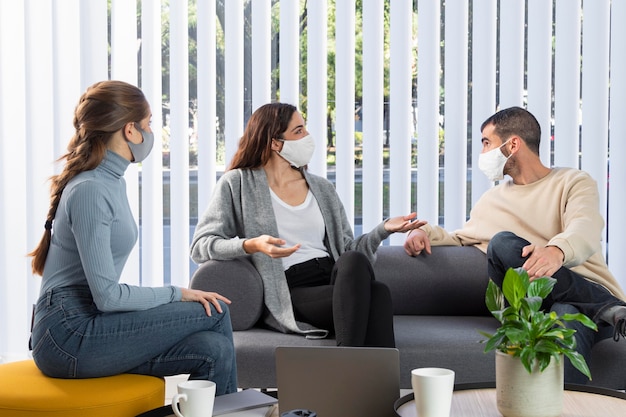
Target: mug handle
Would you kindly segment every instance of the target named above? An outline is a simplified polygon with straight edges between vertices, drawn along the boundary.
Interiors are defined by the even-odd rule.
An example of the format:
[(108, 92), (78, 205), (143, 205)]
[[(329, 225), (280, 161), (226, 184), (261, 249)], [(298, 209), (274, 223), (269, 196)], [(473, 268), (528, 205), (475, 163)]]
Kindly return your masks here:
[(171, 406), (176, 416), (180, 417), (184, 417), (183, 415), (178, 408), (178, 404), (180, 400), (187, 401), (187, 395), (183, 393), (181, 394), (175, 394), (172, 399)]

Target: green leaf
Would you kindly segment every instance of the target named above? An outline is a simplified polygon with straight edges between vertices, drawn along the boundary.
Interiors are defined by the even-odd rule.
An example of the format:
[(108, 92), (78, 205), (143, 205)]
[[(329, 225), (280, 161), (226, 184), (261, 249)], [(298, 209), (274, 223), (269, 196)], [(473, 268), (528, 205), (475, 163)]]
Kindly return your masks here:
[(505, 315), (504, 316), (505, 311), (503, 310), (499, 310), (497, 311), (492, 311), (492, 315), (499, 321), (503, 324), (506, 320)]
[(569, 358), (572, 365), (591, 380), (591, 374), (589, 369), (584, 358), (581, 354), (576, 351), (565, 351), (564, 354)]
[(519, 309), (521, 300), (525, 295), (529, 284), (529, 280), (527, 272), (521, 268), (514, 269), (510, 267), (505, 274), (502, 287), (502, 291), (506, 299), (515, 309)]
[(523, 309), (524, 307), (524, 315), (529, 316), (531, 311), (532, 312), (538, 312), (540, 309), (543, 302), (543, 299), (539, 297), (535, 296), (534, 297), (530, 297), (524, 298), (521, 300), (522, 306)]
[(524, 329), (517, 328), (513, 327), (507, 327), (505, 330), (505, 335), (509, 340), (511, 344), (516, 344), (525, 345), (529, 337), (528, 332)]
[(533, 364), (536, 359), (536, 354), (533, 349), (527, 347), (521, 350), (520, 359), (527, 372), (532, 373), (532, 368)]
[(511, 321), (518, 321), (520, 317), (519, 316), (519, 311), (513, 307), (512, 306), (508, 306), (501, 312), (504, 320), (508, 322)]
[(541, 340), (535, 345), (535, 349), (537, 352), (541, 352), (550, 354), (550, 355), (554, 353), (560, 353), (561, 349), (561, 348), (558, 344), (553, 342), (549, 340)]
[(555, 360), (559, 360), (559, 356), (558, 354), (552, 355), (550, 353), (546, 352), (539, 352), (541, 353), (537, 353), (536, 360), (537, 363), (539, 367), (540, 372), (543, 372), (550, 364), (550, 363), (553, 359)]
[(501, 311), (504, 307), (504, 299), (501, 291), (499, 287), (490, 279), (487, 288), (485, 298), (486, 305), (490, 312)]
[[(475, 330), (480, 334), (487, 339), (489, 339), (493, 337), (493, 334), (485, 332), (485, 331), (479, 329)], [(480, 341), (483, 342), (485, 341)]]
[(489, 339), (488, 340), (485, 346), (484, 351), (484, 352), (488, 352), (493, 350), (499, 348), (505, 339), (505, 335), (502, 333), (496, 333)]
[(530, 282), (528, 289), (528, 296), (533, 297), (539, 297), (544, 300), (552, 291), (556, 283), (556, 279), (549, 277), (541, 277)]
[(581, 313), (577, 313), (575, 314), (564, 314), (561, 318), (562, 320), (567, 321), (577, 321), (581, 323), (587, 327), (597, 331), (597, 325), (590, 318), (585, 315)]

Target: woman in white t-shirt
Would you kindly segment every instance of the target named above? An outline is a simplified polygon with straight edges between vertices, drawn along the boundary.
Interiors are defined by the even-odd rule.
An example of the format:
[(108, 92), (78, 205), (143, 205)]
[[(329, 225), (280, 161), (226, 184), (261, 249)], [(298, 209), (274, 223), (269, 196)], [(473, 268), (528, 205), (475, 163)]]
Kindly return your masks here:
[(219, 181), (209, 204), (198, 224), (191, 245), (191, 258), (199, 264), (210, 259), (226, 260), (249, 254), (263, 281), (266, 311), (265, 322), (277, 331), (301, 333), (309, 337), (324, 337), (330, 332), (335, 334), (337, 345), (395, 347), (391, 298), (387, 285), (375, 280), (372, 267), (376, 250), (384, 239), (394, 232), (405, 232), (424, 225), (424, 221), (416, 221), (416, 213), (384, 220), (371, 231), (355, 239), (343, 206), (332, 184), (324, 178), (309, 173), (306, 168), (315, 149), (315, 141), (307, 131), (303, 117), (293, 105), (273, 102), (260, 107), (251, 116), (229, 168)]

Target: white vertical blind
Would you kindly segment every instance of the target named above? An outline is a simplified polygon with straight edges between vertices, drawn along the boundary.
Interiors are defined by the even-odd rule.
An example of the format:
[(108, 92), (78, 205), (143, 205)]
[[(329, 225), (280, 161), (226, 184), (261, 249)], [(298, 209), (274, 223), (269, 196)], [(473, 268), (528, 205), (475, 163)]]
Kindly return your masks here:
[(383, 219), (383, 202), (380, 197), (383, 193), (383, 129), (384, 93), (384, 27), (382, 18), (384, 4), (382, 0), (365, 0), (363, 4), (363, 54), (362, 58), (363, 78), (363, 85), (368, 87), (363, 89), (363, 122), (362, 126), (363, 134), (362, 198), (362, 222), (364, 231), (372, 230)]
[[(580, 168), (588, 172), (597, 181), (600, 198), (600, 207), (607, 207), (607, 170), (608, 142), (609, 82), (610, 0), (598, 0), (593, 2), (583, 2), (583, 8), (584, 20), (583, 24), (582, 81), (582, 143), (581, 150), (584, 157), (581, 162)], [(607, 212), (603, 211), (605, 220)]]
[(231, 0), (224, 3), (225, 11), (225, 79), (225, 160), (226, 166), (228, 166), (237, 147), (238, 142), (243, 132), (243, 125), (244, 121), (243, 112), (244, 105), (243, 98), (244, 73), (243, 68), (243, 0)]
[(187, 25), (188, 13), (187, 0), (171, 0), (170, 5), (170, 137), (169, 145), (170, 149), (170, 222), (171, 284), (187, 287), (189, 280), (189, 245), (190, 241), (189, 220), (189, 122), (188, 51), (188, 32)]
[(24, 5), (19, 2), (0, 1), (0, 90), (2, 94), (0, 101), (0, 136), (2, 140), (0, 147), (0, 194), (2, 203), (0, 207), (0, 296), (0, 345), (0, 356), (4, 361), (22, 359), (26, 351), (28, 337), (30, 305), (28, 301), (28, 282), (30, 278), (28, 261), (24, 256), (28, 251), (25, 231), (27, 222), (26, 214), (27, 174), (25, 161), (27, 160), (26, 137), (24, 130), (26, 120), (24, 91), (26, 86), (24, 33), (25, 29)]
[(610, 158), (607, 225), (608, 233), (608, 258), (609, 266), (622, 287), (626, 289), (626, 257), (623, 252), (626, 247), (626, 218), (623, 214), (626, 206), (626, 160), (626, 129), (626, 95), (626, 24), (626, 2), (613, 2), (611, 7), (610, 82), (610, 97), (609, 130)]
[(468, 0), (447, 0), (445, 6), (446, 10), (445, 17), (445, 117), (445, 197), (444, 210), (445, 226), (451, 230), (459, 229), (466, 220), (467, 170), (467, 146), (468, 82), (468, 41), (467, 37), (468, 29)]
[(551, 133), (550, 129), (552, 116), (552, 87), (552, 4), (543, 0), (528, 0), (528, 25), (527, 36), (528, 40), (527, 67), (527, 78), (528, 110), (534, 114), (542, 128), (542, 133), (540, 147), (540, 156), (544, 165), (551, 166)]
[[(200, 1), (197, 6), (198, 21), (198, 46), (197, 50), (198, 58), (198, 109), (197, 118), (198, 138), (197, 142), (198, 150), (198, 210), (200, 215), (207, 206), (214, 187), (217, 170), (217, 140), (216, 136), (217, 126), (216, 119), (217, 113), (216, 96), (217, 92), (216, 83), (217, 74), (216, 67), (216, 31), (217, 21), (215, 0)], [(255, 79), (253, 79), (253, 98), (258, 95), (254, 91)], [(258, 72), (263, 73), (262, 68)]]
[(440, 4), (426, 0), (418, 1), (417, 44), (417, 176), (417, 210), (419, 218), (435, 224), (438, 223), (439, 209), (438, 152), (439, 154), (440, 104), (439, 94), (440, 90), (440, 25), (441, 15)]
[[(47, 215), (49, 204), (49, 182), (45, 181), (54, 174), (50, 155), (54, 155), (54, 140), (50, 140), (52, 127), (54, 126), (52, 88), (53, 84), (52, 71), (52, 22), (50, 18), (52, 7), (51, 2), (44, 0), (29, 0), (24, 3), (25, 7), (25, 16), (33, 17), (25, 21), (25, 45), (26, 83), (25, 88), (26, 122), (26, 169), (27, 175), (26, 218), (31, 220), (25, 225), (27, 232), (27, 248), (29, 252), (36, 247), (44, 232), (43, 223)], [(41, 281), (40, 277), (29, 273), (25, 280), (28, 287), (28, 299), (33, 300), (37, 298)], [(0, 126), (4, 125), (0, 118)], [(1, 91), (6, 91), (2, 85)], [(19, 94), (16, 90), (13, 94)]]
[[(276, 81), (281, 101), (292, 102), (306, 111), (308, 129), (316, 138), (317, 149), (309, 168), (312, 172), (335, 179), (337, 190), (357, 231), (370, 229), (383, 218), (383, 185), (389, 184), (389, 210), (393, 216), (410, 212), (411, 174), (412, 98), (417, 102), (417, 207), (420, 218), (452, 228), (461, 224), (469, 208), (465, 201), (467, 159), (471, 159), (472, 202), (491, 185), (476, 167), (481, 147), (480, 124), (497, 109), (525, 102), (543, 126), (541, 157), (550, 165), (551, 125), (555, 127), (554, 165), (581, 167), (597, 179), (602, 197), (601, 209), (607, 220), (606, 251), (613, 274), (626, 287), (624, 196), (626, 183), (626, 53), (626, 4), (620, 1), (528, 0), (497, 1), (363, 0), (361, 12), (354, 0), (321, 0), (317, 1), (281, 0), (273, 13), (271, 0), (143, 1), (108, 1), (50, 0), (0, 1), (0, 294), (0, 362), (26, 357), (31, 307), (38, 295), (40, 279), (31, 275), (29, 258), (23, 256), (39, 242), (49, 203), (49, 178), (62, 167), (52, 161), (64, 154), (73, 132), (72, 119), (77, 100), (87, 86), (101, 79), (116, 78), (140, 85), (152, 107), (156, 150), (165, 136), (170, 140), (170, 169), (164, 170), (158, 151), (126, 172), (130, 200), (141, 224), (141, 241), (125, 270), (124, 280), (145, 285), (189, 285), (189, 234), (194, 225), (190, 215), (193, 182), (189, 164), (191, 82), (197, 81), (198, 211), (204, 211), (222, 167), (217, 165), (218, 128), (225, 134), (226, 162), (230, 160), (244, 127), (244, 59), (251, 59), (253, 109), (272, 99), (270, 81)], [(363, 176), (355, 176), (355, 98), (363, 96)], [(333, 111), (337, 164), (327, 169), (326, 134), (327, 110)], [(189, 55), (189, 11), (197, 11), (197, 74), (190, 73), (194, 57)], [(446, 143), (442, 157), (445, 162), (445, 196), (440, 188), (439, 141), (443, 135)], [(384, 130), (390, 129), (390, 165), (383, 166)], [(252, 34), (244, 37), (244, 7), (251, 7)], [(225, 125), (217, 126), (217, 101), (225, 97)], [(335, 70), (334, 102), (328, 102), (328, 74)], [(356, 32), (363, 35), (363, 57), (355, 56)], [(355, 79), (355, 61), (363, 58), (363, 80)], [(300, 71), (305, 55), (307, 84), (303, 95)], [(169, 62), (162, 62), (162, 41), (169, 41)], [(391, 101), (390, 124), (384, 118), (386, 93)], [(384, 10), (391, 10), (389, 32), (384, 33)], [(417, 95), (413, 98), (411, 76), (417, 66)], [(252, 57), (244, 57), (244, 41), (251, 38)], [(278, 81), (272, 73), (271, 62), (280, 62)], [(363, 194), (355, 196), (357, 178), (362, 178)], [(217, 8), (224, 2), (224, 23), (218, 20)], [(279, 52), (271, 48), (273, 34), (280, 39)], [(136, 7), (141, 4), (141, 28), (138, 34)], [(335, 10), (334, 33), (328, 27), (331, 10)], [(162, 68), (169, 68), (169, 80), (162, 86)], [(356, 28), (356, 13), (362, 12), (364, 26)], [(307, 44), (300, 43), (300, 29), (307, 30)], [(327, 61), (329, 46), (336, 55), (334, 64)], [(216, 89), (224, 69), (224, 92)], [(397, 235), (390, 242), (401, 245), (405, 236)], [(224, 42), (224, 68), (218, 57)], [(440, 213), (439, 200), (445, 201), (445, 212)], [(169, 23), (169, 38), (161, 29)], [(363, 90), (356, 91), (357, 81), (362, 81)], [(169, 119), (161, 120), (164, 106)], [(418, 60), (411, 60), (416, 45)], [(170, 131), (161, 135), (164, 122)], [(446, 22), (441, 21), (444, 6)]]
[(581, 15), (580, 0), (556, 0), (555, 23), (555, 66), (554, 107), (554, 146), (555, 152), (554, 165), (578, 168), (580, 94), (580, 42), (581, 26), (580, 19)]
[(525, 0), (508, 0), (505, 5), (501, 4), (500, 11), (500, 101), (500, 108), (504, 108), (522, 105), (524, 66), (524, 30)]
[(299, 63), (300, 59), (299, 46), (299, 0), (280, 0), (280, 33), (284, 36), (281, 36), (279, 45), (280, 67), (280, 101), (294, 105), (298, 108), (300, 103), (299, 74)]
[(74, 108), (80, 96), (84, 91), (86, 85), (81, 84), (81, 67), (80, 63), (82, 58), (80, 52), (80, 17), (79, 10), (80, 2), (76, 0), (54, 0), (52, 13), (53, 27), (52, 37), (53, 41), (53, 95), (54, 101), (53, 105), (55, 122), (54, 129), (54, 137), (55, 145), (54, 160), (66, 152), (68, 143), (74, 132), (72, 123)]
[(251, 3), (252, 11), (252, 33), (251, 37), (252, 47), (252, 67), (255, 69), (252, 72), (252, 111), (256, 110), (260, 106), (269, 102), (271, 98), (271, 35), (271, 0), (255, 0)]
[[(137, 85), (137, 53), (138, 49), (137, 28), (137, 7), (136, 0), (111, 0), (111, 78), (124, 81), (132, 84)], [(103, 7), (101, 13), (94, 19), (106, 23), (106, 7)], [(106, 30), (103, 30), (104, 35), (103, 40), (106, 44)], [(102, 76), (94, 81), (106, 79), (106, 76)], [(106, 60), (103, 61), (104, 67), (106, 70)], [(105, 6), (107, 1), (100, 0)], [(82, 5), (87, 4), (84, 1)], [(105, 58), (107, 54), (103, 54)]]
[(309, 168), (313, 173), (325, 177), (327, 173), (326, 153), (327, 135), (327, 108), (328, 104), (327, 73), (327, 20), (327, 0), (318, 0), (313, 2), (307, 2), (308, 25), (307, 44), (307, 93), (308, 98), (307, 105), (307, 130), (314, 136), (316, 147)]
[(471, 183), (471, 194), (472, 206), (492, 184), (478, 169), (478, 157), (482, 149), (482, 136), (480, 128), (485, 119), (496, 111), (496, 67), (497, 29), (497, 0), (473, 1), (472, 48), (472, 86), (471, 155), (472, 166)]
[[(407, 215), (411, 210), (411, 176), (409, 175), (411, 166), (411, 139), (413, 135), (411, 98), (412, 86), (411, 72), (412, 64), (412, 0), (395, 0), (391, 2), (390, 13), (390, 122), (390, 216)], [(391, 244), (401, 244), (404, 240), (404, 236), (400, 234), (395, 234), (390, 237)]]
[[(83, 90), (88, 86), (98, 81), (107, 79), (109, 75), (108, 72), (108, 34), (107, 21), (108, 17), (107, 4), (107, 0), (93, 0), (80, 3), (80, 24), (81, 36), (80, 40), (82, 59), (80, 60), (82, 80), (81, 89)], [(125, 31), (135, 29), (135, 25), (132, 20), (130, 25), (116, 25), (118, 30), (112, 30), (112, 35), (116, 37), (112, 39), (112, 49), (117, 47), (116, 42)], [(118, 4), (127, 2), (116, 0), (112, 0), (112, 14), (116, 11)], [(118, 55), (112, 50), (112, 56)], [(127, 4), (133, 4), (130, 0)]]
[(164, 271), (163, 252), (164, 239), (163, 224), (163, 180), (162, 153), (154, 151), (162, 148), (162, 83), (160, 71), (154, 71), (155, 68), (161, 68), (162, 64), (161, 53), (161, 14), (160, 5), (156, 2), (142, 1), (141, 6), (142, 19), (141, 24), (141, 87), (151, 107), (152, 115), (151, 127), (155, 138), (154, 149), (150, 156), (142, 162), (141, 179), (141, 200), (143, 209), (141, 213), (141, 243), (142, 247), (141, 260), (141, 283), (145, 286), (159, 286), (163, 284)]
[(336, 154), (336, 189), (344, 205), (349, 220), (354, 226), (354, 132), (355, 88), (354, 84), (355, 58), (355, 0), (345, 0), (336, 3), (336, 25), (335, 29), (336, 47), (336, 58), (335, 75), (336, 83), (335, 98), (336, 102), (335, 115), (336, 136), (335, 140)]

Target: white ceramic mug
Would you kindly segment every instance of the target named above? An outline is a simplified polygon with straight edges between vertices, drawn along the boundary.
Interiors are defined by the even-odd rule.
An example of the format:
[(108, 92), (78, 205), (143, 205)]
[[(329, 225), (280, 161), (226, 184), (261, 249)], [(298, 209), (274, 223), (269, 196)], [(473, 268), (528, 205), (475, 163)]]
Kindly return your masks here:
[(454, 382), (455, 372), (449, 369), (439, 368), (418, 368), (411, 371), (411, 379), (417, 411), (417, 415), (421, 417), (449, 417), (454, 387)]
[(171, 406), (176, 416), (181, 417), (205, 417), (212, 416), (216, 389), (215, 382), (204, 380), (192, 380), (183, 382), (177, 385), (178, 393), (173, 396)]

